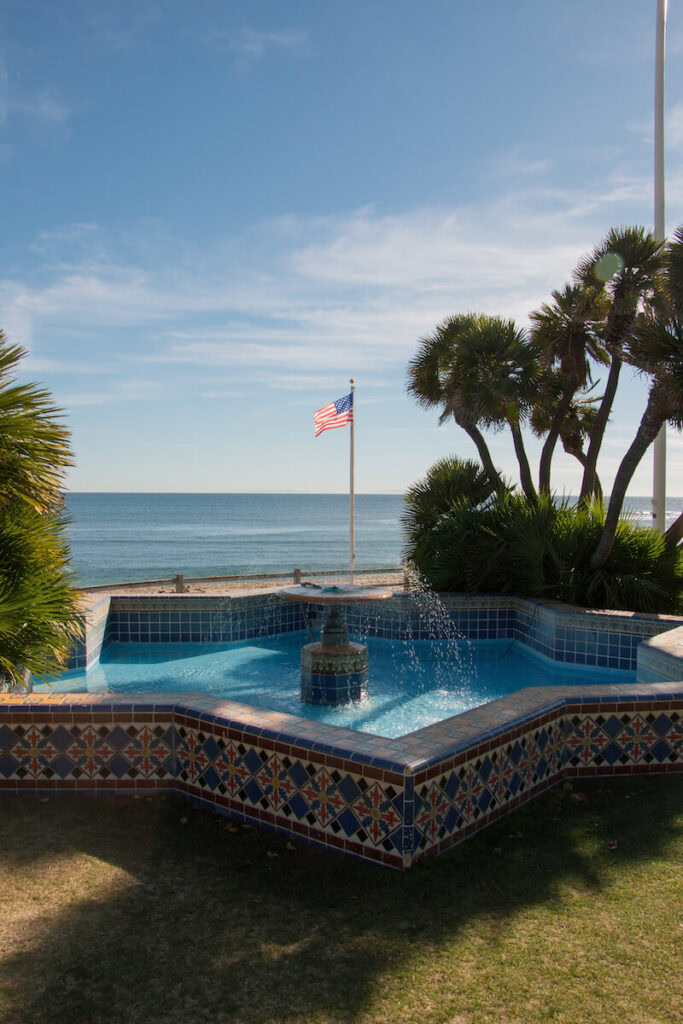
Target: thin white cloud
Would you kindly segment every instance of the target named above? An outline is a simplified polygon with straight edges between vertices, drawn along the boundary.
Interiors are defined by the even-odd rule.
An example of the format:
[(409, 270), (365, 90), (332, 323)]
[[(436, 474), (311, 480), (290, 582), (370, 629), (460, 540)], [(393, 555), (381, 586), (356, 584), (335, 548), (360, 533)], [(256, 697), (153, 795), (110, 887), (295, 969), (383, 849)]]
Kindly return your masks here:
[[(97, 224), (90, 222), (78, 222), (41, 231), (37, 238), (31, 245), (32, 250), (46, 257), (50, 257), (57, 251), (63, 253), (65, 249), (73, 251), (75, 247), (87, 246), (91, 247), (98, 234), (99, 229)], [(63, 256), (59, 261), (63, 265)]]
[(265, 31), (244, 27), (237, 29), (215, 29), (203, 38), (205, 43), (213, 49), (231, 53), (240, 67), (245, 67), (260, 61), (271, 51), (288, 52), (301, 52), (308, 41), (309, 35), (307, 31), (292, 29)]
[[(261, 223), (238, 239), (225, 239), (200, 254), (164, 236), (163, 252), (175, 254), (164, 263), (150, 236), (138, 247), (139, 264), (117, 262), (111, 253), (118, 247), (93, 224), (68, 225), (41, 235), (33, 249), (42, 259), (41, 278), (0, 280), (0, 304), (8, 331), (43, 359), (68, 364), (61, 351), (70, 332), (131, 368), (149, 361), (171, 376), (174, 366), (239, 370), (240, 377), (263, 374), (272, 387), (305, 389), (311, 379), (331, 381), (357, 367), (378, 379), (390, 368), (405, 365), (418, 339), (449, 313), (470, 309), (511, 316), (524, 324), (529, 313), (568, 278), (576, 263), (613, 223), (637, 222), (636, 210), (649, 214), (649, 181), (620, 172), (592, 187), (519, 189), (481, 203), (448, 208), (429, 207), (388, 215), (369, 206), (348, 215), (309, 218), (290, 215)], [(674, 172), (669, 181), (669, 210), (683, 209), (683, 178)]]
[[(311, 391), (318, 393), (328, 388), (332, 389), (340, 387), (339, 374), (320, 375), (316, 376), (303, 373), (289, 374), (279, 372), (275, 375), (269, 375), (265, 374), (260, 377), (261, 382), (270, 388), (277, 390), (304, 392)], [(365, 377), (363, 384), (363, 392), (389, 386), (387, 380), (379, 380)], [(305, 404), (309, 403), (310, 399), (306, 397)]]
[(236, 390), (225, 388), (227, 389), (215, 389), (203, 391), (199, 393), (200, 398), (211, 399), (240, 398), (244, 397), (244, 393)]
[(70, 375), (101, 375), (111, 373), (113, 368), (101, 362), (95, 362), (68, 360), (60, 360), (52, 358), (44, 358), (37, 354), (31, 353), (21, 362), (21, 369), (24, 376), (29, 373), (50, 373)]
[(161, 442), (146, 441), (142, 440), (136, 442), (136, 445), (143, 448), (150, 448), (159, 449), (163, 451), (170, 449), (193, 449), (198, 447), (198, 443), (186, 442), (173, 442), (166, 440)]
[(499, 177), (508, 180), (512, 178), (524, 178), (535, 177), (545, 174), (552, 166), (552, 161), (546, 158), (538, 159), (532, 159), (517, 147), (512, 150), (494, 155), (490, 162), (490, 172), (493, 177)]
[[(666, 110), (664, 132), (666, 149), (680, 151), (683, 147), (683, 102), (679, 102)], [(643, 143), (650, 147), (652, 146), (654, 137), (654, 120), (652, 116), (645, 119), (632, 121), (627, 126), (628, 130), (640, 136)]]
[[(18, 92), (10, 87), (10, 77), (6, 62), (0, 53), (0, 127), (10, 128), (13, 120), (20, 118), (25, 118), (44, 127), (56, 128), (68, 134), (68, 122), (73, 112), (59, 93), (51, 88), (45, 88), (32, 92)], [(15, 145), (9, 140), (4, 140), (0, 145), (0, 163), (7, 163), (15, 153)]]
[(144, 9), (123, 11), (116, 5), (110, 9), (89, 9), (86, 14), (91, 30), (97, 39), (113, 49), (120, 51), (129, 51), (152, 26), (156, 25), (162, 18), (162, 12), (158, 4), (148, 3), (144, 4)]
[(8, 109), (10, 113), (20, 114), (49, 125), (64, 126), (73, 112), (61, 98), (53, 90), (43, 90), (29, 96), (17, 97), (8, 101)]
[(166, 397), (166, 392), (158, 382), (146, 380), (141, 378), (130, 378), (112, 382), (111, 388), (93, 392), (84, 391), (67, 394), (56, 391), (56, 399), (58, 404), (66, 408), (78, 406), (94, 406), (124, 402), (147, 401)]

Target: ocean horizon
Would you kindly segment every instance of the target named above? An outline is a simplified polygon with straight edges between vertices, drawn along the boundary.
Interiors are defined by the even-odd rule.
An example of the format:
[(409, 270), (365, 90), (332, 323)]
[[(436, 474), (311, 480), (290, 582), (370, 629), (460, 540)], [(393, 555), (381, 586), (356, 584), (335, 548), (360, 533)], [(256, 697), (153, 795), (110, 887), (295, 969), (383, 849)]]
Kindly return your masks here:
[[(66, 496), (67, 513), (71, 520), (67, 532), (75, 575), (80, 586), (172, 577), (178, 572), (190, 577), (278, 572), (289, 573), (297, 567), (305, 571), (346, 569), (349, 561), (349, 494), (319, 494), (247, 492), (221, 493), (69, 492)], [(356, 568), (361, 569), (398, 567), (402, 562), (404, 542), (400, 522), (403, 494), (356, 494)], [(649, 525), (651, 497), (628, 498), (625, 507), (645, 525)], [(683, 497), (667, 498), (667, 525), (681, 512)]]

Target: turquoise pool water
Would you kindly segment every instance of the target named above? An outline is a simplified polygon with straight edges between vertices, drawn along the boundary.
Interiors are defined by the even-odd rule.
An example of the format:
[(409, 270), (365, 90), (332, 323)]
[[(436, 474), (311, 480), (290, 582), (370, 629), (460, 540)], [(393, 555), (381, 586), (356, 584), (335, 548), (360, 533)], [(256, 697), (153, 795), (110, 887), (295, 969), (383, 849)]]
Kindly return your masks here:
[[(309, 639), (307, 633), (291, 633), (278, 636), (222, 645), (180, 644), (113, 644), (106, 648), (99, 662), (87, 671), (70, 672), (53, 683), (51, 688), (60, 692), (196, 692), (394, 738), (528, 686), (627, 682), (635, 681), (635, 672), (553, 663), (511, 640), (463, 641), (416, 641), (410, 643), (369, 637), (369, 695), (365, 700), (341, 707), (308, 706), (300, 700), (300, 650)], [(34, 686), (35, 691), (47, 690), (47, 686)]]

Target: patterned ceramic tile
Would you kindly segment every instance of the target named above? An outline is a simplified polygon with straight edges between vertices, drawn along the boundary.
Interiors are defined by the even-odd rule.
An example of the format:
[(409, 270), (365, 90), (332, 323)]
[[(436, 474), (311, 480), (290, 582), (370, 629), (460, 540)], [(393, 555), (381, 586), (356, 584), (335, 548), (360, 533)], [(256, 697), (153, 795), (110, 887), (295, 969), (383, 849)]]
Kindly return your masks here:
[[(378, 768), (374, 758), (330, 745), (328, 754), (320, 749), (318, 729), (311, 725), (308, 739), (300, 733), (287, 745), (261, 725), (257, 734), (233, 717), (238, 706), (208, 698), (198, 701), (201, 712), (188, 704), (149, 706), (129, 697), (81, 695), (0, 696), (0, 789), (64, 790), (165, 787), (245, 820), (264, 824), (307, 841), (403, 868), (427, 853), (441, 851), (562, 778), (627, 771), (683, 769), (683, 691), (669, 692), (661, 683), (636, 692), (614, 685), (604, 697), (577, 697), (562, 690), (549, 705), (543, 688), (497, 703), (516, 707), (518, 716), (491, 734), (491, 711), (475, 711), (459, 717), (471, 723), (466, 743), (445, 748), (441, 727), (421, 729), (430, 758), (414, 757), (414, 739), (384, 743), (368, 737), (368, 743), (399, 759), (391, 768)], [(336, 741), (362, 748), (362, 735), (332, 729)]]
[(19, 781), (27, 779), (99, 780), (103, 782), (114, 779), (172, 779), (175, 773), (174, 732), (170, 724), (152, 723), (132, 723), (122, 725), (92, 724), (22, 725), (0, 726), (0, 778)]

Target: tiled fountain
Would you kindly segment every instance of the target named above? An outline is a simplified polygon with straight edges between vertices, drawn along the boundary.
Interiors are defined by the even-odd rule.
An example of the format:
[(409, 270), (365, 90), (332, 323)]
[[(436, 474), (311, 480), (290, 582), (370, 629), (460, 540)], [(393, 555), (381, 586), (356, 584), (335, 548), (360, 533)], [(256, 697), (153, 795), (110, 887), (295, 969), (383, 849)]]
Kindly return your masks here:
[(302, 652), (301, 696), (304, 703), (337, 705), (359, 700), (368, 693), (368, 645), (350, 641), (343, 606), (389, 599), (393, 594), (391, 589), (366, 586), (304, 584), (285, 588), (280, 591), (281, 596), (298, 602), (324, 606), (329, 609), (320, 639), (304, 646)]
[[(465, 638), (514, 641), (547, 661), (629, 670), (628, 682), (530, 687), (393, 739), (196, 693), (69, 693), (67, 679), (50, 692), (0, 694), (0, 793), (83, 794), (179, 793), (199, 805), (313, 845), (402, 870), (446, 850), (547, 789), (567, 779), (604, 779), (638, 773), (680, 772), (683, 767), (683, 618), (589, 611), (511, 597), (443, 596), (444, 617)], [(190, 595), (104, 597), (87, 615), (85, 643), (74, 655), (78, 666), (94, 664), (107, 644), (229, 643), (304, 631), (325, 605), (264, 593), (237, 598)], [(340, 604), (352, 633), (388, 638), (439, 639), (409, 594), (395, 594), (391, 599)]]

